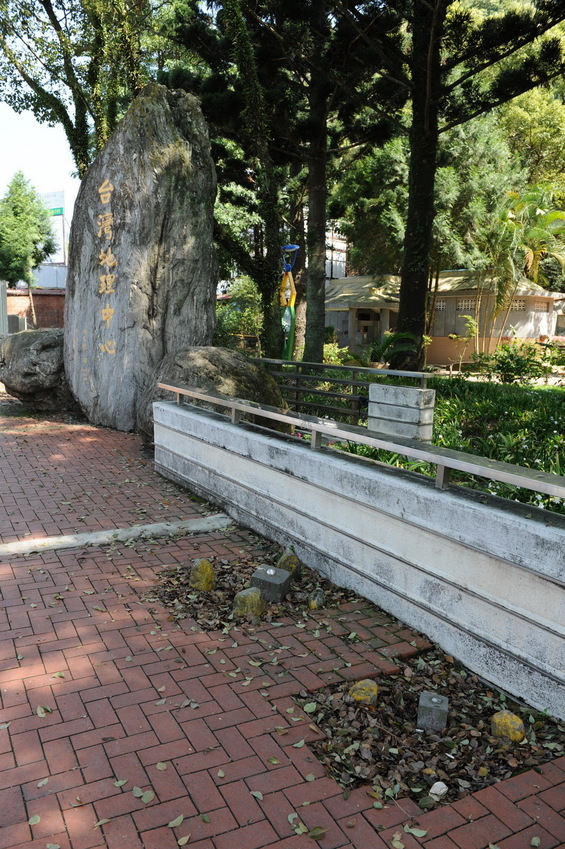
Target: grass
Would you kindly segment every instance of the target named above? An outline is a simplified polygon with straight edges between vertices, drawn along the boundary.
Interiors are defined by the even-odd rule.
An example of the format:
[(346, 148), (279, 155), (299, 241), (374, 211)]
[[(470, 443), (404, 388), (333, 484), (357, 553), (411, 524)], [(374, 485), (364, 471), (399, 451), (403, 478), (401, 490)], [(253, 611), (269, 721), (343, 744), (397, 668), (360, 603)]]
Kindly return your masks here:
[[(558, 475), (565, 476), (565, 389), (552, 387), (524, 387), (487, 382), (476, 382), (463, 379), (450, 379), (433, 378), (428, 385), (436, 391), (433, 444)], [(460, 473), (452, 473), (452, 481), (500, 496), (547, 509), (565, 515), (565, 499), (553, 497)], [(415, 470), (431, 476), (435, 476), (435, 465), (419, 462), (415, 462), (401, 456), (350, 444), (347, 449), (399, 467)]]

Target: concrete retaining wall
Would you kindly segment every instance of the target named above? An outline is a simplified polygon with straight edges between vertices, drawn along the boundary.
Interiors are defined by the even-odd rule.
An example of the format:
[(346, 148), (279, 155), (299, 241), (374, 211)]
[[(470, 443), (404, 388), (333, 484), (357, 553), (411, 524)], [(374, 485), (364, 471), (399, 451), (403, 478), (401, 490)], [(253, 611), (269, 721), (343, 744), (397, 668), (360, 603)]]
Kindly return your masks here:
[(479, 675), (534, 706), (565, 720), (565, 522), (562, 517), (462, 489), (437, 490), (431, 480), (329, 450), (315, 451), (299, 440), (232, 423), (224, 417), (191, 407), (162, 402), (154, 405), (156, 470), (224, 508), (237, 521), (284, 545), (292, 543), (301, 559), (339, 585), (349, 587), (440, 644)]

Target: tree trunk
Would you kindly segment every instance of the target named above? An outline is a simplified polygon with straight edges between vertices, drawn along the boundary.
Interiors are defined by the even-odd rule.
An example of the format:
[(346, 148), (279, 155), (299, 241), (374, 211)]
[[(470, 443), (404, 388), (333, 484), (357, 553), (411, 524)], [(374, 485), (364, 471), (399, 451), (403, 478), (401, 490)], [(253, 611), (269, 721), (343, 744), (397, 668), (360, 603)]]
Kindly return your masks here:
[(420, 368), (424, 362), (423, 340), (426, 323), (426, 305), (429, 274), (429, 256), (432, 238), (432, 227), (435, 214), (434, 203), (434, 190), (439, 130), (438, 123), (438, 102), (441, 78), (440, 57), (441, 34), (448, 0), (436, 0), (432, 4), (414, 3), (414, 16), (412, 64), (412, 124), (410, 134), (409, 194), (400, 295), (398, 331), (413, 333), (418, 345), (417, 355), (401, 354), (392, 359), (395, 368)]
[(326, 205), (327, 201), (326, 178), (326, 158), (323, 151), (318, 151), (318, 156), (311, 161), (309, 170), (310, 184), (307, 229), (307, 244), (308, 252), (306, 334), (304, 356), (306, 362), (323, 362), (323, 352), (325, 320), (326, 242)]
[[(323, 362), (323, 354), (325, 319), (326, 244), (327, 170), (328, 145), (327, 138), (327, 116), (328, 110), (327, 77), (322, 64), (315, 63), (312, 67), (309, 93), (310, 105), (309, 115), (312, 125), (316, 128), (311, 141), (308, 169), (307, 272), (307, 295), (306, 334), (304, 356), (306, 362)], [(315, 0), (313, 12), (313, 28), (319, 47), (318, 55), (321, 56), (326, 42), (327, 23), (326, 0)]]

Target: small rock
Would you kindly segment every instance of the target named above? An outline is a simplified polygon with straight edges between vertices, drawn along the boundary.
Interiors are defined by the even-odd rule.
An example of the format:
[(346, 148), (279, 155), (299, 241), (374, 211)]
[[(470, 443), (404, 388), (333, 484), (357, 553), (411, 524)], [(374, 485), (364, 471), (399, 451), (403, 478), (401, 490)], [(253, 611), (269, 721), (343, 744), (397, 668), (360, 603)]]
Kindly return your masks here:
[(208, 559), (202, 558), (195, 561), (192, 567), (189, 579), (189, 586), (193, 589), (200, 591), (209, 591), (215, 588), (215, 573), (212, 565)]
[(376, 682), (371, 679), (364, 679), (353, 684), (348, 691), (350, 698), (359, 703), (375, 706), (377, 701), (378, 689)]
[(302, 564), (291, 545), (284, 551), (276, 564), (277, 568), (282, 569), (290, 573), (295, 578), (299, 576), (302, 566)]
[(517, 715), (513, 714), (508, 710), (502, 710), (492, 716), (491, 721), (491, 734), (495, 737), (505, 737), (514, 742), (521, 742), (525, 736), (525, 728), (523, 722)]
[(310, 610), (317, 610), (326, 607), (326, 597), (324, 591), (319, 587), (317, 587), (308, 595), (307, 600), (307, 605)]
[(434, 783), (430, 789), (429, 796), (437, 802), (447, 794), (449, 787), (443, 782), (439, 781)]
[(233, 613), (235, 617), (260, 617), (264, 612), (266, 607), (266, 603), (260, 590), (256, 587), (250, 587), (237, 593), (234, 599)]

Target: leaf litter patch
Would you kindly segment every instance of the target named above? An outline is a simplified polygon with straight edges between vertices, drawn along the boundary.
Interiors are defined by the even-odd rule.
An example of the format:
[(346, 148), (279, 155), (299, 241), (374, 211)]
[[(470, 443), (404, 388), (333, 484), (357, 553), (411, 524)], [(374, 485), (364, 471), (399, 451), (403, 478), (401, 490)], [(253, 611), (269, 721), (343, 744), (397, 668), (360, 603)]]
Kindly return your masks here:
[[(349, 681), (313, 692), (302, 691), (295, 701), (326, 735), (325, 739), (309, 744), (326, 770), (347, 792), (364, 784), (376, 807), (409, 796), (424, 810), (458, 799), (565, 754), (565, 725), (513, 700), (491, 687), (438, 648), (403, 662), (400, 674), (377, 678), (379, 693), (375, 710), (358, 704), (348, 697)], [(261, 565), (276, 565), (282, 551), (278, 545), (250, 534), (237, 558), (227, 559), (207, 555), (217, 573), (215, 590), (196, 593), (189, 585), (190, 565), (171, 565), (160, 571), (157, 583), (143, 599), (149, 603), (158, 601), (169, 610), (171, 620), (193, 619), (203, 631), (231, 629), (236, 623), (232, 615), (234, 596), (250, 584), (251, 575)], [(335, 608), (348, 601), (359, 600), (355, 593), (338, 587), (305, 567), (282, 604), (270, 605), (261, 621), (274, 622), (285, 616), (301, 621), (306, 612), (313, 619), (324, 611), (307, 610), (307, 595), (318, 587), (324, 590), (327, 608)], [(418, 701), (423, 691), (436, 691), (449, 699), (448, 726), (444, 733), (422, 732), (417, 729)], [(526, 729), (526, 739), (519, 744), (491, 736), (490, 721), (493, 714), (506, 708), (521, 717)], [(449, 790), (439, 803), (428, 794), (437, 781), (445, 782)], [(364, 600), (366, 607), (379, 608)]]
[[(174, 565), (166, 567), (157, 574), (158, 582), (144, 598), (147, 603), (158, 601), (168, 609), (175, 620), (192, 619), (205, 631), (221, 629), (236, 623), (233, 617), (233, 607), (235, 595), (250, 585), (251, 577), (260, 565), (275, 566), (281, 555), (281, 549), (277, 544), (251, 538), (252, 543), (256, 542), (257, 549), (244, 550), (234, 559), (221, 558), (205, 555), (214, 567), (216, 578), (215, 588), (210, 591), (196, 591), (190, 587), (190, 565)], [(291, 584), (291, 589), (281, 604), (271, 604), (261, 618), (261, 622), (275, 622), (282, 617), (290, 617), (299, 620), (307, 607), (307, 597), (314, 589), (321, 588), (325, 595), (325, 607), (334, 608), (347, 601), (358, 600), (358, 595), (348, 590), (337, 587), (312, 570), (302, 567), (300, 574)], [(316, 616), (316, 611), (308, 611), (309, 615)]]
[[(327, 771), (346, 791), (365, 784), (376, 808), (397, 798), (410, 797), (424, 810), (435, 807), (439, 800), (429, 795), (435, 782), (443, 782), (448, 789), (441, 802), (452, 802), (466, 795), (540, 765), (565, 753), (565, 725), (498, 692), (437, 648), (405, 662), (400, 673), (376, 679), (379, 688), (376, 707), (362, 706), (348, 695), (349, 684), (338, 684), (313, 692), (302, 691), (296, 701), (325, 734), (325, 739), (309, 744)], [(436, 691), (449, 699), (448, 724), (444, 732), (420, 731), (417, 726), (419, 696), (424, 691)], [(526, 729), (524, 742), (517, 743), (491, 736), (491, 716), (505, 708), (520, 717)]]

